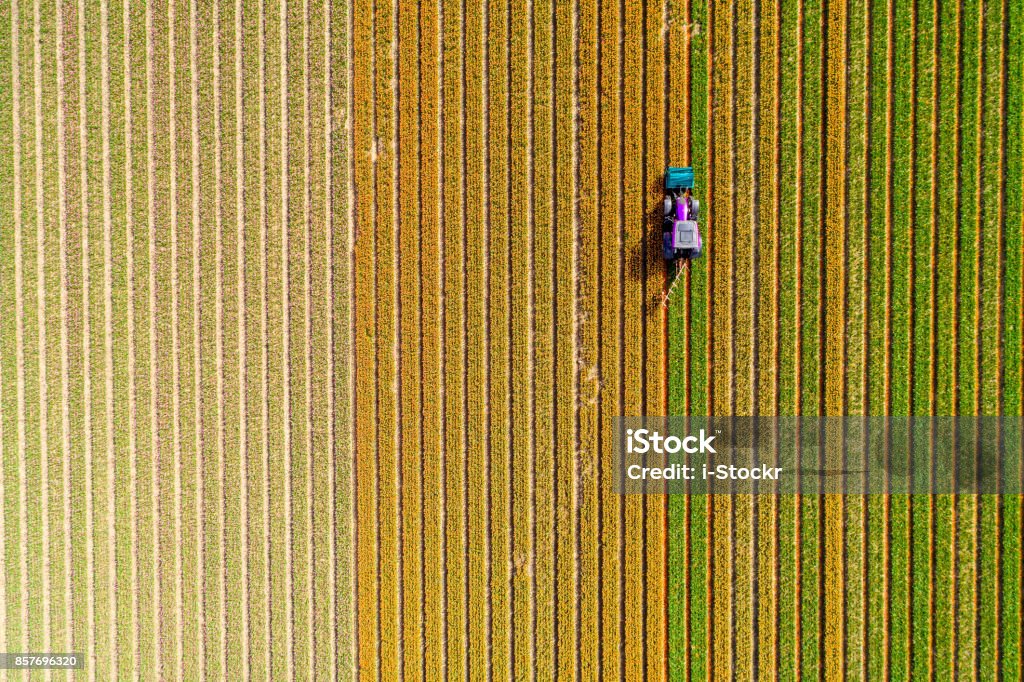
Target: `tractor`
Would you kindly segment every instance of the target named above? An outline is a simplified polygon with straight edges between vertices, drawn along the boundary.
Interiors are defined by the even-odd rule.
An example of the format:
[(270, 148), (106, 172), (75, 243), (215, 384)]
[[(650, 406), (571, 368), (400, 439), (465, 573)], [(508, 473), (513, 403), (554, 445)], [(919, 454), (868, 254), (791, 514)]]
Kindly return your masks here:
[(702, 241), (698, 225), (699, 201), (692, 196), (694, 176), (692, 167), (669, 167), (665, 176), (665, 188), (663, 232), (663, 253), (666, 261), (677, 262), (682, 259), (691, 260), (698, 258), (702, 255)]
[(673, 273), (671, 285), (664, 295), (663, 304), (666, 304), (683, 270), (687, 268), (691, 261), (701, 257), (703, 251), (701, 234), (698, 225), (699, 201), (693, 197), (694, 175), (692, 167), (668, 167), (665, 176), (665, 190), (663, 228), (663, 255)]

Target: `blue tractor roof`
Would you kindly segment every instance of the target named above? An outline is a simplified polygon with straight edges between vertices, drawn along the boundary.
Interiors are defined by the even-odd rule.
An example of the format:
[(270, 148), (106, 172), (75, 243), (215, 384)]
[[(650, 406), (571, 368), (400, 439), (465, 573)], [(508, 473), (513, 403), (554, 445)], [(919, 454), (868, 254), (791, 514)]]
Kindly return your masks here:
[(665, 179), (665, 187), (667, 191), (677, 191), (679, 190), (693, 188), (694, 184), (694, 175), (692, 167), (669, 167), (666, 172)]

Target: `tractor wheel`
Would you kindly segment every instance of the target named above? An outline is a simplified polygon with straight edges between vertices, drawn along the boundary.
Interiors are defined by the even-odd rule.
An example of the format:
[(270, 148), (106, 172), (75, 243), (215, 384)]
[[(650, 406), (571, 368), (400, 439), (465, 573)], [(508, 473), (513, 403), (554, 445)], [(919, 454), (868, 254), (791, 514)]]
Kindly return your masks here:
[(673, 200), (667, 196), (664, 200), (664, 216), (671, 216), (673, 208)]
[(692, 203), (691, 214), (690, 219), (696, 221), (699, 219), (699, 210), (700, 202), (696, 199), (692, 199)]

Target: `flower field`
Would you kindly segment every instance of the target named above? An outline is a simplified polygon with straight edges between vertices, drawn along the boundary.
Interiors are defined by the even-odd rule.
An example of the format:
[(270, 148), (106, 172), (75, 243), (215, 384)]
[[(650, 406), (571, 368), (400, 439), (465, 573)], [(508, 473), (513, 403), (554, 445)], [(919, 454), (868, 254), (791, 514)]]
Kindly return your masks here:
[[(617, 495), (612, 488), (615, 415), (1021, 415), (1024, 227), (1024, 3), (1020, 0), (621, 0), (53, 0), (4, 0), (0, 23), (0, 652), (81, 652), (88, 679), (583, 679), (1020, 678), (1022, 499), (1018, 496)], [(660, 223), (664, 167), (693, 165), (706, 247), (665, 305)]]

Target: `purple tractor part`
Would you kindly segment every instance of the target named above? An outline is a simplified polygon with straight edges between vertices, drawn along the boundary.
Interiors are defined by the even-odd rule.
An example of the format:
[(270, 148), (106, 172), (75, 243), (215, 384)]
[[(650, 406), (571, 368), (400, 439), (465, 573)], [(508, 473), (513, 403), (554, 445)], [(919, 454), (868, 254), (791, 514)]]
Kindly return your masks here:
[(681, 192), (670, 192), (664, 202), (663, 243), (663, 254), (665, 259), (671, 261), (698, 259), (702, 254), (702, 240), (698, 224), (699, 201), (692, 196), (690, 188), (686, 188)]

